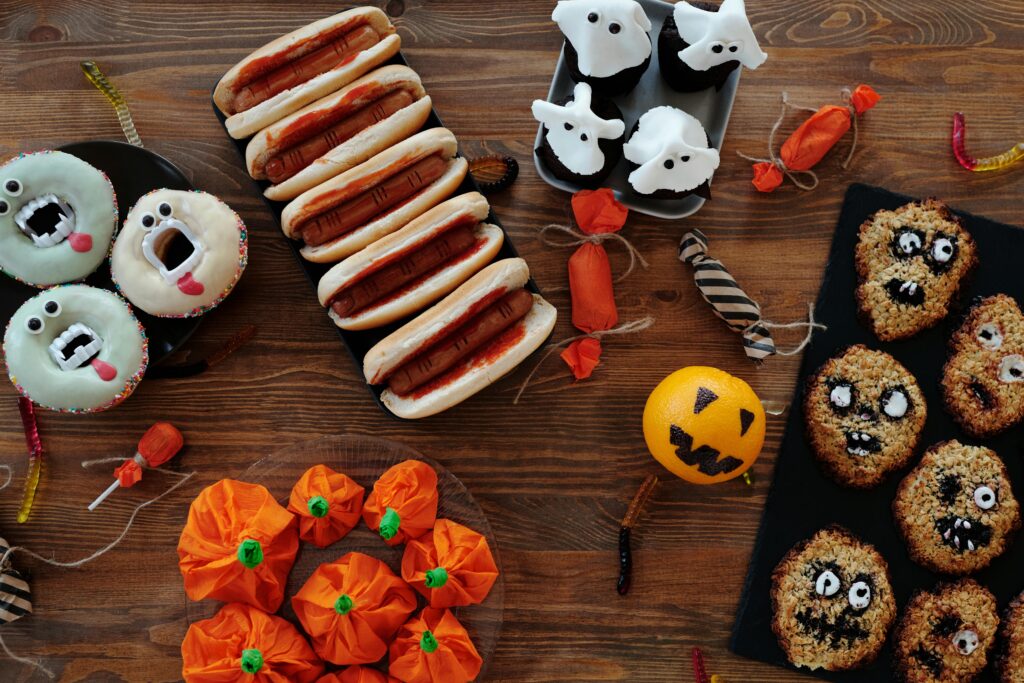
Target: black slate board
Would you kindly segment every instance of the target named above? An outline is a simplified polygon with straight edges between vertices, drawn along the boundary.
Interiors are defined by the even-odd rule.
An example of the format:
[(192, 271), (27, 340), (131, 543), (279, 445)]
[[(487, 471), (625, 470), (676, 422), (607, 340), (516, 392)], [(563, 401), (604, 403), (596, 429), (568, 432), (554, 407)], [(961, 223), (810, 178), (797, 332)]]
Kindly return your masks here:
[[(363, 359), (367, 352), (378, 342), (413, 318), (419, 313), (385, 326), (365, 331), (349, 331), (336, 328), (343, 343), (355, 363), (358, 374), (362, 375)], [(302, 243), (288, 238), (282, 233), (282, 238), (288, 242), (298, 263), (310, 282), (314, 300), (319, 279), (335, 264), (331, 263), (324, 264), (307, 261), (300, 253)], [(500, 227), (505, 234), (502, 246), (493, 261), (518, 257), (518, 253), (511, 243), (509, 236), (495, 215), (492, 209), (486, 221)], [(280, 227), (281, 215), (288, 202), (273, 201), (263, 196), (264, 201)], [(383, 403), (380, 397), (385, 387), (366, 384), (368, 389), (382, 410), (396, 419), (402, 419), (392, 413)], [(466, 178), (452, 196), (480, 190), (479, 186), (468, 172)], [(445, 126), (433, 108), (421, 130)], [(232, 139), (239, 153), (244, 166), (246, 147), (252, 136), (238, 140)], [(396, 64), (410, 66), (400, 52), (380, 66)], [(265, 180), (254, 180), (261, 194), (271, 183)], [(227, 117), (213, 104), (213, 111), (223, 126)], [(541, 293), (531, 276), (526, 288), (535, 293)], [(463, 156), (460, 145), (458, 155)]]
[[(891, 354), (917, 377), (928, 403), (928, 414), (920, 451), (937, 442), (953, 438), (993, 448), (1007, 464), (1017, 499), (1024, 500), (1024, 428), (1018, 426), (998, 437), (982, 441), (968, 437), (943, 410), (938, 388), (949, 337), (962, 320), (963, 312), (975, 297), (1004, 292), (1024, 303), (1024, 280), (1020, 273), (1020, 255), (1024, 253), (1024, 230), (958, 211), (978, 244), (980, 263), (957, 310), (936, 327), (904, 342), (881, 343), (857, 319), (854, 298), (856, 279), (853, 256), (859, 225), (878, 209), (895, 209), (912, 198), (856, 183), (846, 193), (815, 311), (817, 319), (828, 326), (806, 350), (753, 555), (729, 645), (736, 654), (783, 666), (789, 666), (771, 630), (770, 573), (792, 545), (831, 523), (840, 523), (876, 547), (889, 562), (899, 613), (916, 589), (931, 587), (941, 578), (911, 562), (892, 520), (890, 506), (903, 472), (894, 475), (879, 487), (865, 492), (843, 489), (820, 472), (805, 437), (802, 410), (804, 379), (840, 348), (859, 342)], [(1001, 609), (1024, 588), (1024, 543), (1019, 538), (1007, 553), (974, 577), (996, 595)], [(894, 679), (892, 654), (888, 645), (874, 665), (858, 671), (838, 673), (816, 672), (824, 680), (875, 683)], [(987, 671), (979, 681), (995, 681), (994, 675)]]
[[(79, 158), (106, 173), (114, 187), (118, 204), (118, 219), (120, 223), (142, 195), (159, 188), (192, 190), (192, 185), (180, 170), (165, 158), (151, 151), (119, 141), (96, 140), (65, 144), (57, 149)], [(155, 366), (185, 343), (198, 327), (203, 317), (183, 318), (158, 318), (133, 307), (133, 311), (145, 328), (149, 342), (150, 367)], [(40, 290), (7, 277), (0, 276), (0, 317), (5, 323), (27, 299), (37, 294)], [(85, 284), (109, 290), (116, 290), (110, 276), (109, 258), (104, 260), (96, 270), (84, 280)]]

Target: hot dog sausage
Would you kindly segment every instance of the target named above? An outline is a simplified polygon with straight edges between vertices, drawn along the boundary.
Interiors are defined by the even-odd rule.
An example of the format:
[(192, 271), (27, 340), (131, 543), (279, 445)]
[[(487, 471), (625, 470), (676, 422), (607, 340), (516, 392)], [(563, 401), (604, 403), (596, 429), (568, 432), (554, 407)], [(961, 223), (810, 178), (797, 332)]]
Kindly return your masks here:
[(477, 316), (419, 356), (397, 369), (388, 380), (389, 388), (398, 395), (406, 395), (447, 371), (525, 316), (533, 306), (533, 296), (524, 288), (508, 293)]
[(381, 121), (414, 102), (413, 96), (405, 89), (391, 93), (352, 113), (341, 121), (321, 132), (317, 133), (267, 161), (265, 168), (268, 179), (275, 184), (283, 182), (308, 166), (315, 160), (367, 128)]
[(448, 261), (458, 254), (470, 248), (476, 240), (473, 226), (464, 224), (447, 230), (440, 235), (412, 253), (402, 256), (399, 261), (367, 276), (341, 291), (330, 304), (333, 311), (341, 317), (345, 317), (383, 298)]
[(234, 112), (245, 111), (267, 100), (281, 92), (301, 84), (336, 67), (349, 56), (371, 47), (379, 41), (376, 31), (367, 24), (347, 33), (328, 44), (298, 59), (288, 62), (241, 88), (236, 94), (234, 100)]
[(306, 245), (317, 246), (348, 233), (413, 195), (442, 176), (448, 164), (436, 154), (426, 158), (386, 179), (354, 199), (343, 203), (314, 218), (298, 229)]

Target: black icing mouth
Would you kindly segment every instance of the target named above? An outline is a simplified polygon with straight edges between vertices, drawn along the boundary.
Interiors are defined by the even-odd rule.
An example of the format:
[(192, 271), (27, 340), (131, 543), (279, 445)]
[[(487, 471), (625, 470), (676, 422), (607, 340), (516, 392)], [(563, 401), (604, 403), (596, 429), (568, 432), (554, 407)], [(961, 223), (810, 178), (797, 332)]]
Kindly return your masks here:
[(814, 614), (810, 608), (806, 608), (796, 613), (796, 619), (802, 630), (813, 637), (819, 642), (824, 644), (833, 649), (838, 649), (844, 646), (851, 647), (858, 642), (869, 637), (870, 632), (861, 626), (860, 619), (855, 617), (850, 607), (845, 609), (831, 622), (825, 614)]
[(887, 283), (885, 288), (892, 300), (899, 303), (915, 306), (919, 306), (923, 305), (925, 298), (923, 287), (917, 283), (894, 278)]
[(990, 409), (994, 407), (995, 401), (991, 393), (978, 379), (973, 378), (968, 387), (971, 393), (979, 402), (984, 409)]
[(942, 540), (942, 543), (960, 553), (973, 552), (989, 544), (992, 536), (992, 531), (990, 527), (982, 522), (968, 517), (960, 517), (953, 515), (947, 515), (935, 521), (936, 530)]
[(75, 213), (67, 202), (53, 194), (46, 194), (31, 200), (24, 205), (13, 218), (15, 222), (23, 233), (30, 238), (37, 247), (47, 247), (54, 246), (65, 240), (75, 229)]
[(917, 649), (912, 652), (911, 656), (922, 664), (932, 675), (935, 679), (940, 679), (944, 671), (944, 665), (942, 657), (936, 653), (933, 649), (926, 649), (923, 644), (919, 644)]
[(848, 454), (863, 457), (881, 451), (882, 445), (880, 441), (874, 436), (862, 431), (855, 430), (846, 432), (846, 449)]
[(733, 471), (742, 465), (742, 461), (732, 456), (726, 456), (720, 459), (720, 451), (707, 445), (702, 445), (695, 450), (693, 448), (693, 437), (674, 424), (670, 426), (670, 444), (677, 446), (676, 455), (683, 462), (688, 465), (697, 467), (698, 471), (708, 476), (712, 476)]

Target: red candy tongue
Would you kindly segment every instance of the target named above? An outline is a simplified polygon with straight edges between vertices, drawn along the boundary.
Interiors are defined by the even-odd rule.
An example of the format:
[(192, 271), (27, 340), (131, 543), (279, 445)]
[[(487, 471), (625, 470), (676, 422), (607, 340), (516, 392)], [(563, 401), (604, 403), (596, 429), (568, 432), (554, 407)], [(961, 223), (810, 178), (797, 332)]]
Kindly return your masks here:
[(204, 288), (203, 284), (193, 279), (192, 274), (190, 273), (185, 273), (177, 282), (177, 286), (179, 290), (187, 295), (197, 296), (202, 294), (204, 292)]
[(91, 235), (77, 232), (73, 232), (66, 238), (74, 251), (83, 253), (91, 250), (93, 241)]
[(116, 377), (117, 371), (115, 367), (105, 362), (98, 359), (93, 359), (90, 363), (101, 379), (105, 381), (111, 381)]

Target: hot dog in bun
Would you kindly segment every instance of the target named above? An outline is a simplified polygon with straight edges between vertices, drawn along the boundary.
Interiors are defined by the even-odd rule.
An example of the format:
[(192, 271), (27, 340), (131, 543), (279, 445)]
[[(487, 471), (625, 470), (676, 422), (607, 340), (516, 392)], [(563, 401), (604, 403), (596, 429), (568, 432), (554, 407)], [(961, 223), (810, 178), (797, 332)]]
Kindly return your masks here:
[(450, 199), (434, 207), (397, 231), (386, 236), (334, 266), (321, 278), (318, 287), (319, 300), (336, 324), (345, 330), (363, 330), (382, 326), (417, 312), (446, 295), (492, 260), (499, 250), (505, 235), (499, 227), (483, 222), (489, 214), (489, 205), (481, 194), (470, 192)]
[(397, 416), (409, 419), (425, 417), (448, 409), (490, 385), (514, 369), (548, 337), (556, 322), (556, 309), (539, 296), (525, 289), (529, 276), (528, 266), (521, 258), (500, 260), (483, 269), (440, 302), (375, 345), (364, 357), (363, 371), (367, 382), (377, 385), (388, 384), (380, 399)]
[(258, 49), (229, 70), (219, 82), (214, 93), (214, 103), (227, 117), (226, 126), (230, 135), (237, 140), (249, 136), (304, 106), (333, 92), (392, 57), (400, 48), (400, 39), (384, 12), (374, 7), (359, 7), (312, 23), (277, 39)]
[(456, 157), (457, 141), (451, 132), (443, 128), (433, 128), (419, 133), (381, 152), (375, 156), (305, 192), (288, 204), (282, 213), (281, 228), (288, 237), (305, 241), (300, 254), (309, 261), (334, 262), (351, 255), (398, 229), (455, 192), (467, 173), (468, 165), (465, 159)]
[(287, 116), (257, 133), (246, 146), (246, 161), (249, 174), (256, 179), (267, 179), (273, 183), (264, 193), (267, 198), (280, 201), (292, 199), (322, 182), (351, 168), (418, 131), (429, 116), (432, 106), (417, 74), (406, 66), (390, 65), (375, 70), (339, 90)]

